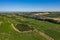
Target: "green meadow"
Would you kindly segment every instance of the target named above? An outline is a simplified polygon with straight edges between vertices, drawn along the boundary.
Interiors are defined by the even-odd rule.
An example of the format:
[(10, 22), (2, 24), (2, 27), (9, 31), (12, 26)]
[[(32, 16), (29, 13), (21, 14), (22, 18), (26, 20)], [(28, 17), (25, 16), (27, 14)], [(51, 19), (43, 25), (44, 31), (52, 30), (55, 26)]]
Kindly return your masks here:
[[(41, 20), (33, 19), (33, 18), (27, 18), (27, 17), (24, 17), (19, 15), (19, 16), (15, 14), (2, 14), (0, 15), (0, 40), (50, 40), (47, 38), (45, 36), (47, 35), (55, 40), (60, 40), (60, 24), (55, 24), (55, 23), (47, 22), (47, 21), (41, 21)], [(24, 31), (21, 32), (22, 31), (19, 32), (14, 29), (11, 24), (13, 24), (14, 26), (16, 26), (17, 24), (25, 24), (23, 25), (22, 30), (28, 30), (25, 25), (30, 25), (33, 28), (33, 31), (30, 31), (28, 32), (28, 31), (25, 32)], [(21, 27), (19, 29), (15, 27), (17, 30), (21, 29)], [(45, 36), (42, 35), (47, 34)], [(42, 33), (39, 33), (39, 32), (42, 32)], [(44, 33), (42, 34), (42, 33)], [(20, 25), (19, 25), (20, 26)], [(17, 27), (18, 27), (18, 26)], [(25, 26), (25, 27), (24, 26)], [(24, 27), (24, 28), (23, 27)], [(52, 40), (52, 39), (51, 40)]]

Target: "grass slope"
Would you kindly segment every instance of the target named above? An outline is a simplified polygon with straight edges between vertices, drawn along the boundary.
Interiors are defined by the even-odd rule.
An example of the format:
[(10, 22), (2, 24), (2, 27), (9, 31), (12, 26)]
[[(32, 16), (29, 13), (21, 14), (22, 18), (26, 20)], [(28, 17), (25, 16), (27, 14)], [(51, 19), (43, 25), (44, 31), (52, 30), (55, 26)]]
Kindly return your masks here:
[[(37, 33), (35, 32), (21, 33), (16, 32), (13, 28), (12, 29), (11, 23), (16, 24), (24, 23), (27, 24), (31, 25), (32, 27), (42, 32), (43, 32), (49, 36), (55, 39), (56, 40), (60, 40), (60, 24), (56, 24), (44, 21), (34, 19), (30, 18), (27, 18), (20, 16), (15, 15), (15, 16), (10, 15), (11, 17), (4, 16), (3, 18), (1, 15), (0, 20), (1, 18), (0, 22), (1, 20), (2, 22), (0, 25), (0, 40), (48, 40), (46, 39)], [(10, 22), (9, 23), (9, 21), (10, 21)]]
[[(15, 20), (16, 19), (5, 17), (7, 16), (0, 16), (0, 23), (1, 21), (0, 26), (0, 40), (47, 40), (45, 38), (34, 32), (26, 33), (19, 33), (14, 30), (11, 25), (11, 23), (20, 23)], [(10, 22), (9, 23), (9, 21), (10, 21)]]

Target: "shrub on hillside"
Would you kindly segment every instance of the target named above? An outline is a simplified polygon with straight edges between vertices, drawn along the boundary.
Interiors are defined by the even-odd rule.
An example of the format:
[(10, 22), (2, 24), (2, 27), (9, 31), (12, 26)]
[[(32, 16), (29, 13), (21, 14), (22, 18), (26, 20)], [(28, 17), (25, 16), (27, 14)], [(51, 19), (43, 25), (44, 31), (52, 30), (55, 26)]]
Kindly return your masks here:
[(32, 30), (34, 29), (30, 26), (26, 24), (17, 24), (15, 27), (20, 31), (27, 31)]

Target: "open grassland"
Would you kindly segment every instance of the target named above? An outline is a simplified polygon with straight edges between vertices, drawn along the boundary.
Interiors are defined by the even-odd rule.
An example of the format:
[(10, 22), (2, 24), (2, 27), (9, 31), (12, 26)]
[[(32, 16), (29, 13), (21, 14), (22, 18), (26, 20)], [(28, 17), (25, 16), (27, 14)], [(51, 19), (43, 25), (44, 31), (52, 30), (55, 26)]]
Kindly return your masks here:
[(53, 20), (58, 21), (56, 22), (60, 22), (60, 12), (49, 12), (49, 14), (43, 15), (49, 17)]
[(59, 22), (60, 20), (60, 18), (50, 18), (53, 19)]
[[(47, 35), (55, 40), (60, 40), (60, 24), (57, 24), (45, 21), (38, 20), (30, 18), (28, 18), (20, 16), (14, 14), (10, 14), (9, 17), (7, 13), (6, 15), (0, 15), (0, 40), (51, 40), (44, 37)], [(20, 33), (14, 30), (14, 29), (11, 24), (17, 25), (15, 24), (19, 24), (23, 23), (30, 25), (35, 29), (36, 29), (36, 31), (29, 32), (25, 32), (24, 34), (24, 32)], [(39, 32), (42, 32), (42, 34), (40, 33), (39, 35)], [(44, 34), (45, 34), (45, 36), (41, 35)], [(38, 29), (38, 32), (35, 32), (37, 31)]]
[[(35, 20), (35, 19), (26, 18), (25, 20), (27, 20), (28, 22), (26, 22), (33, 26), (34, 28), (36, 28), (37, 30), (41, 31), (52, 37), (52, 38), (54, 38), (55, 40), (60, 40), (60, 24), (51, 23), (46, 21)], [(28, 20), (27, 19), (28, 19)]]
[(37, 33), (33, 32), (23, 33), (19, 33), (13, 29), (13, 26), (12, 28), (11, 23), (15, 24), (19, 23), (19, 22), (12, 18), (9, 18), (5, 16), (3, 18), (1, 15), (0, 20), (0, 40), (47, 40), (45, 38), (41, 36)]
[(60, 18), (60, 12), (49, 12), (49, 14), (43, 16), (46, 16), (54, 18)]

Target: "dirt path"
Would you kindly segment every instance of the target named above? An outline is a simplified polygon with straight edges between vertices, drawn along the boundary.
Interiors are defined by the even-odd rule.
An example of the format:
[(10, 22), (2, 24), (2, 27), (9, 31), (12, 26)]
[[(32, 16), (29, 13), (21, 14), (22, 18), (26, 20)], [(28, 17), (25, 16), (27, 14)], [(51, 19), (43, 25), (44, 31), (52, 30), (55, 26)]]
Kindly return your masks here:
[(11, 24), (11, 25), (15, 31), (19, 32), (20, 34), (20, 31), (19, 30), (15, 28), (13, 24)]
[(35, 29), (35, 33), (36, 32), (48, 40), (55, 40), (53, 38), (42, 32)]
[(2, 22), (2, 20), (0, 23), (1, 26)]
[[(36, 28), (34, 31), (45, 38), (48, 40), (55, 40), (53, 38), (42, 32), (37, 30)], [(14, 30), (20, 33), (24, 33), (31, 32), (33, 31), (27, 31), (21, 32), (17, 29), (15, 28), (13, 24), (11, 24)]]
[(11, 25), (15, 31), (19, 32), (19, 33), (23, 33), (32, 32), (32, 30), (26, 31), (20, 32), (22, 31), (19, 31), (17, 28), (16, 29), (12, 23)]

